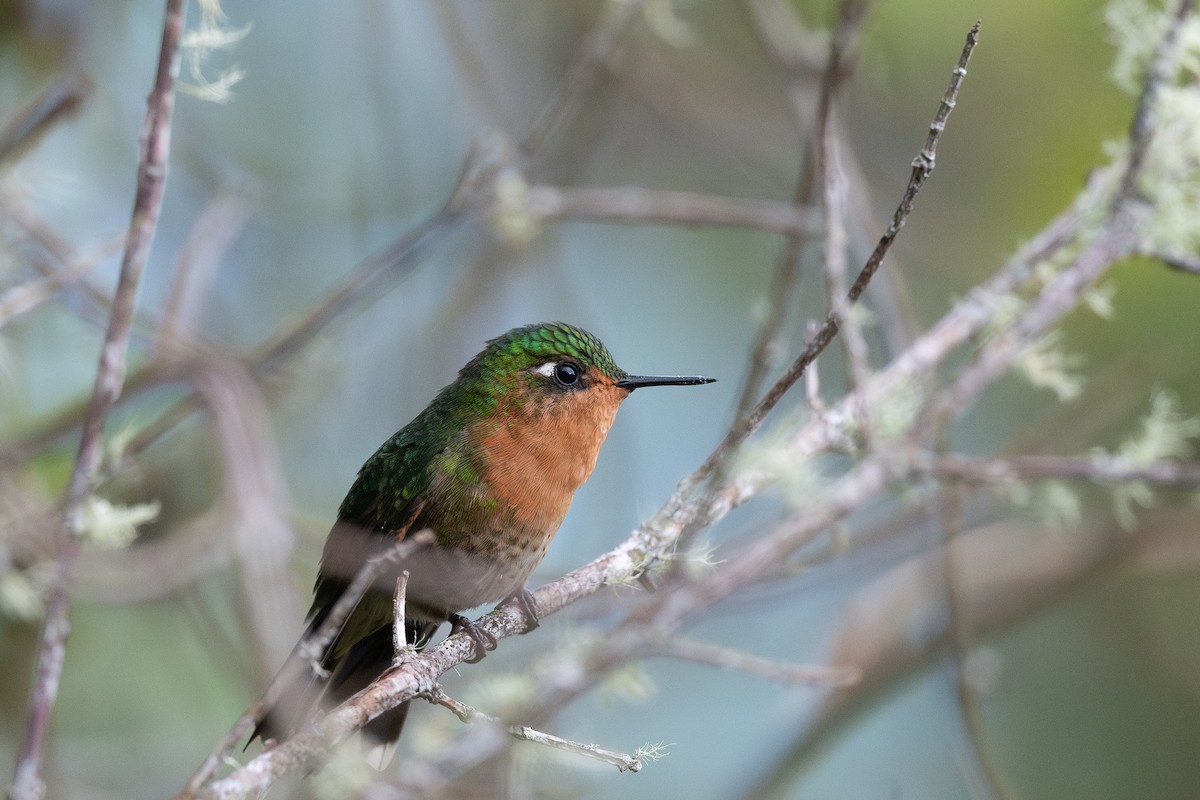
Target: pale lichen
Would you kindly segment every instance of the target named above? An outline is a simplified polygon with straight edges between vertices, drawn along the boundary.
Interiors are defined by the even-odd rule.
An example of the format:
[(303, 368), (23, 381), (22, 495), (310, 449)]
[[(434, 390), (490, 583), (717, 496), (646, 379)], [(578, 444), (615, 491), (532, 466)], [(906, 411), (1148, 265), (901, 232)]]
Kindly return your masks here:
[(187, 31), (181, 37), (180, 48), (188, 68), (189, 82), (177, 81), (177, 88), (181, 91), (210, 102), (224, 103), (234, 99), (232, 88), (245, 77), (245, 71), (236, 64), (220, 70), (211, 78), (206, 75), (207, 62), (214, 52), (231, 49), (250, 32), (252, 25), (248, 24), (240, 28), (232, 28), (226, 24), (227, 18), (220, 6), (219, 0), (199, 0), (201, 18), (197, 27)]
[[(1195, 252), (1200, 245), (1200, 90), (1196, 89), (1200, 70), (1200, 20), (1192, 13), (1181, 24), (1174, 15), (1160, 4), (1136, 0), (1118, 0), (1108, 7), (1105, 17), (1117, 49), (1112, 72), (1115, 83), (1131, 93), (1140, 92), (1169, 28), (1176, 26), (1177, 47), (1150, 108), (1150, 134), (1138, 176), (1138, 188), (1151, 211), (1144, 224), (1142, 251), (1162, 256)], [(1117, 162), (1127, 158), (1127, 145), (1114, 148)]]
[(26, 622), (33, 622), (41, 618), (45, 610), (45, 597), (53, 580), (54, 568), (50, 562), (40, 562), (24, 569), (0, 569), (0, 615)]
[[(1150, 409), (1136, 434), (1128, 438), (1111, 453), (1101, 450), (1093, 451), (1092, 459), (1109, 470), (1117, 471), (1130, 468), (1143, 468), (1160, 461), (1186, 458), (1191, 452), (1190, 440), (1200, 435), (1200, 418), (1182, 413), (1177, 396), (1165, 391), (1159, 391), (1152, 394)], [(1155, 500), (1154, 492), (1144, 480), (1127, 480), (1115, 485), (1111, 496), (1115, 517), (1122, 528), (1131, 529), (1136, 526), (1136, 509), (1153, 507)]]
[(541, 220), (533, 207), (530, 187), (521, 172), (514, 168), (507, 168), (500, 171), (495, 179), (493, 200), (489, 213), (489, 220), (492, 231), (505, 243), (513, 247), (525, 247), (540, 235), (542, 228)]
[(1050, 390), (1056, 395), (1060, 402), (1066, 402), (1075, 398), (1080, 394), (1084, 382), (1082, 377), (1076, 371), (1081, 364), (1081, 358), (1064, 350), (1061, 346), (1061, 332), (1054, 330), (1037, 340), (1022, 353), (1016, 364), (1019, 371), (1033, 386)]
[(118, 549), (128, 546), (136, 539), (138, 527), (156, 519), (161, 509), (160, 503), (156, 501), (126, 505), (119, 505), (99, 496), (91, 495), (84, 502), (81, 515), (81, 533), (85, 540), (92, 544), (105, 549)]
[(637, 748), (633, 753), (633, 757), (638, 760), (654, 762), (660, 760), (668, 755), (668, 749), (674, 746), (674, 743), (667, 743), (660, 741), (656, 743), (647, 743)]

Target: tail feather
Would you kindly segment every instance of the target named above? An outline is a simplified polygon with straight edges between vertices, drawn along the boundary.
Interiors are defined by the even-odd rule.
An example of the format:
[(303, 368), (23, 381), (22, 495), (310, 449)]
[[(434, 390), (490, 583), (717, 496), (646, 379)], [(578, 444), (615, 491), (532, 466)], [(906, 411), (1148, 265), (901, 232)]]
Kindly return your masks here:
[(247, 742), (246, 748), (256, 739), (281, 741), (295, 733), (306, 722), (325, 691), (327, 678), (321, 676), (307, 664), (297, 668), (296, 663), (300, 658), (299, 653), (300, 644), (304, 642), (320, 624), (321, 619), (313, 619), (300, 640), (289, 656), (279, 675), (290, 669), (295, 669), (295, 674), (280, 694), (280, 701), (265, 710)]
[[(266, 711), (250, 738), (250, 743), (256, 738), (281, 740), (293, 734), (305, 723), (316, 706), (331, 709), (363, 689), (379, 677), (391, 666), (394, 656), (394, 644), (391, 626), (375, 630), (354, 642), (336, 664), (328, 663), (328, 657), (322, 665), (331, 674), (323, 680), (311, 670), (305, 670), (283, 694), (284, 700)], [(369, 740), (367, 759), (378, 769), (383, 769), (390, 760), (408, 714), (409, 701), (372, 719), (362, 730)], [(406, 638), (419, 652), (437, 629), (439, 623), (409, 618), (405, 620)], [(337, 652), (336, 639), (327, 652)], [(319, 624), (319, 619), (314, 619), (311, 627)], [(297, 656), (295, 650), (289, 660)]]

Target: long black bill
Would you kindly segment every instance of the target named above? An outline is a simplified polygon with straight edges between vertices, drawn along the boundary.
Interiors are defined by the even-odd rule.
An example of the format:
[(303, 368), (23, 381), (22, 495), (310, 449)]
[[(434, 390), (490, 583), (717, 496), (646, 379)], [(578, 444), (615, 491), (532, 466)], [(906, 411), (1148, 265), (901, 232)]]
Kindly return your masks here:
[(631, 391), (641, 387), (672, 385), (681, 385), (685, 386), (706, 384), (716, 382), (715, 378), (692, 376), (628, 376), (616, 382), (617, 386)]

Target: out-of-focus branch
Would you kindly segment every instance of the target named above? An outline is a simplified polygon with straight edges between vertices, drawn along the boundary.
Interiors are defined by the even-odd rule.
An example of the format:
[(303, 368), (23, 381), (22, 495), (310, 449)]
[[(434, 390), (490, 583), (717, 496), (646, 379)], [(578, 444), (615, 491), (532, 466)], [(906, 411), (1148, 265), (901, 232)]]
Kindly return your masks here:
[(0, 330), (17, 318), (31, 312), (66, 286), (81, 278), (93, 269), (97, 262), (92, 260), (81, 260), (69, 269), (57, 273), (49, 277), (31, 280), (12, 287), (0, 293)]
[(570, 188), (537, 185), (529, 187), (529, 210), (538, 219), (578, 219), (643, 225), (658, 223), (712, 226), (733, 226), (790, 236), (806, 235), (818, 230), (819, 218), (803, 206), (753, 198), (741, 198), (647, 189), (634, 186), (598, 188)]
[(192, 342), (198, 337), (195, 325), (200, 310), (218, 270), (222, 256), (239, 234), (254, 205), (246, 194), (236, 190), (224, 189), (202, 211), (194, 223), (176, 265), (170, 293), (161, 315), (161, 320), (153, 344), (155, 359), (161, 360), (178, 355), (174, 352), (181, 342)]
[[(867, 378), (869, 369), (868, 350), (859, 319), (850, 313), (850, 302), (844, 286), (847, 263), (848, 238), (845, 225), (848, 187), (841, 161), (834, 107), (837, 91), (856, 53), (857, 33), (865, 17), (866, 5), (862, 0), (842, 0), (838, 7), (838, 19), (832, 34), (827, 66), (823, 76), (818, 108), (815, 141), (817, 147), (816, 160), (822, 185), (826, 224), (823, 252), (825, 263), (828, 314), (839, 321), (850, 387), (861, 386)], [(870, 436), (869, 420), (865, 410), (860, 410), (860, 431), (865, 438)]]
[(301, 618), (301, 608), (292, 583), (290, 564), (295, 536), (287, 520), (287, 496), (273, 443), (269, 438), (270, 427), (259, 391), (242, 365), (228, 362), (209, 367), (196, 383), (212, 415), (223, 460), (224, 491), (222, 501), (228, 516), (224, 528), (231, 540), (231, 551), (237, 555), (236, 570), (242, 585), (242, 608), (246, 609), (261, 671), (269, 675), (287, 654), (293, 644), (291, 631), (279, 621)]
[(0, 129), (0, 167), (17, 158), (31, 147), (55, 124), (79, 110), (91, 89), (91, 81), (83, 73), (58, 78), (11, 115)]
[(787, 685), (848, 686), (860, 680), (860, 671), (849, 665), (830, 666), (787, 663), (764, 658), (739, 650), (718, 645), (712, 642), (703, 642), (677, 637), (657, 642), (647, 643), (646, 655), (666, 657), (696, 662), (724, 669), (735, 670)]
[(1200, 462), (1162, 460), (1147, 464), (1136, 464), (1118, 456), (1103, 454), (1073, 457), (1059, 456), (1016, 456), (1008, 458), (981, 459), (952, 454), (946, 454), (930, 459), (929, 470), (936, 475), (983, 485), (1001, 485), (1014, 479), (1078, 479), (1100, 484), (1110, 484), (1135, 481), (1185, 488), (1200, 486)]
[[(123, 252), (127, 232), (115, 235), (88, 253), (78, 253), (21, 203), (3, 197), (0, 208), (5, 216), (27, 239), (22, 244), (28, 243), (35, 251), (30, 260), (34, 268), (44, 277), (62, 282), (63, 288), (81, 295), (85, 303), (80, 316), (101, 328), (106, 328), (111, 311), (111, 293), (101, 289), (82, 277), (78, 280), (62, 278), (83, 269), (84, 264), (99, 265), (109, 258)], [(73, 422), (77, 423), (86, 407), (83, 403), (75, 412)], [(132, 338), (138, 337), (138, 322), (135, 321)]]
[(601, 10), (601, 20), (583, 39), (562, 79), (534, 118), (520, 144), (521, 150), (529, 155), (541, 149), (549, 135), (564, 121), (576, 100), (625, 33), (641, 15), (647, 0), (607, 0)]
[[(493, 136), (479, 139), (466, 158), (457, 183), (443, 207), (384, 250), (361, 263), (298, 319), (291, 321), (253, 351), (247, 358), (253, 377), (262, 379), (303, 349), (317, 334), (339, 318), (357, 301), (387, 277), (397, 278), (416, 267), (419, 254), (442, 236), (475, 219), (486, 209), (492, 198), (491, 187), (497, 172), (510, 163), (511, 154), (506, 142)], [(57, 414), (20, 440), (9, 443), (0, 452), (0, 466), (14, 466), (30, 458), (77, 425), (85, 409), (76, 406)], [(135, 456), (201, 407), (196, 394), (191, 392), (141, 428), (124, 452), (127, 457)], [(136, 371), (125, 383), (125, 397), (130, 397), (168, 380), (179, 379), (183, 365), (180, 353), (174, 352), (175, 358), (167, 365), (151, 364)], [(220, 355), (206, 353), (201, 345), (189, 339), (188, 346), (194, 348), (200, 357)], [(184, 344), (176, 338), (173, 349), (177, 350)]]
[(55, 584), (47, 605), (46, 618), (31, 697), (25, 737), (18, 756), (17, 769), (10, 792), (13, 800), (37, 800), (45, 791), (41, 775), (42, 755), (50, 716), (56, 700), (70, 626), (70, 579), (83, 531), (81, 509), (100, 467), (103, 433), (109, 411), (121, 392), (125, 375), (125, 354), (132, 326), (138, 286), (150, 250), (163, 197), (169, 148), (174, 81), (178, 70), (179, 44), (184, 18), (184, 0), (167, 0), (155, 82), (148, 100), (148, 109), (142, 135), (136, 195), (113, 307), (100, 358), (92, 398), (84, 417), (80, 446), (65, 494)]

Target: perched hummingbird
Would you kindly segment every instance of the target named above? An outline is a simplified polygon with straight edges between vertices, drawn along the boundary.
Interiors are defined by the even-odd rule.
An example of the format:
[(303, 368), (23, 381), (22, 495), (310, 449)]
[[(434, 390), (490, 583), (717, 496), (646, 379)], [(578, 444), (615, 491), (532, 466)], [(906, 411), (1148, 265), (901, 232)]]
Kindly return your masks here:
[[(707, 377), (632, 376), (618, 367), (603, 344), (589, 332), (560, 322), (518, 327), (489, 342), (414, 420), (389, 439), (366, 461), (345, 498), (325, 545), (308, 618), (308, 632), (316, 631), (363, 564), (406, 535), (429, 529), (436, 541), (402, 561), (365, 594), (320, 659), (321, 673), (307, 669), (300, 685), (264, 717), (254, 735), (269, 739), (289, 735), (317, 706), (332, 707), (359, 691), (387, 670), (393, 661), (393, 588), (401, 570), (409, 570), (404, 621), (408, 642), (420, 650), (443, 621), (468, 634), (474, 640), (476, 661), (497, 643), (458, 613), (483, 604), (514, 600), (531, 628), (537, 626), (537, 609), (525, 582), (544, 556), (577, 490), (589, 476), (621, 402), (639, 386), (710, 384)], [(380, 744), (380, 759), (398, 737), (407, 712), (407, 703), (371, 721), (365, 732)]]

